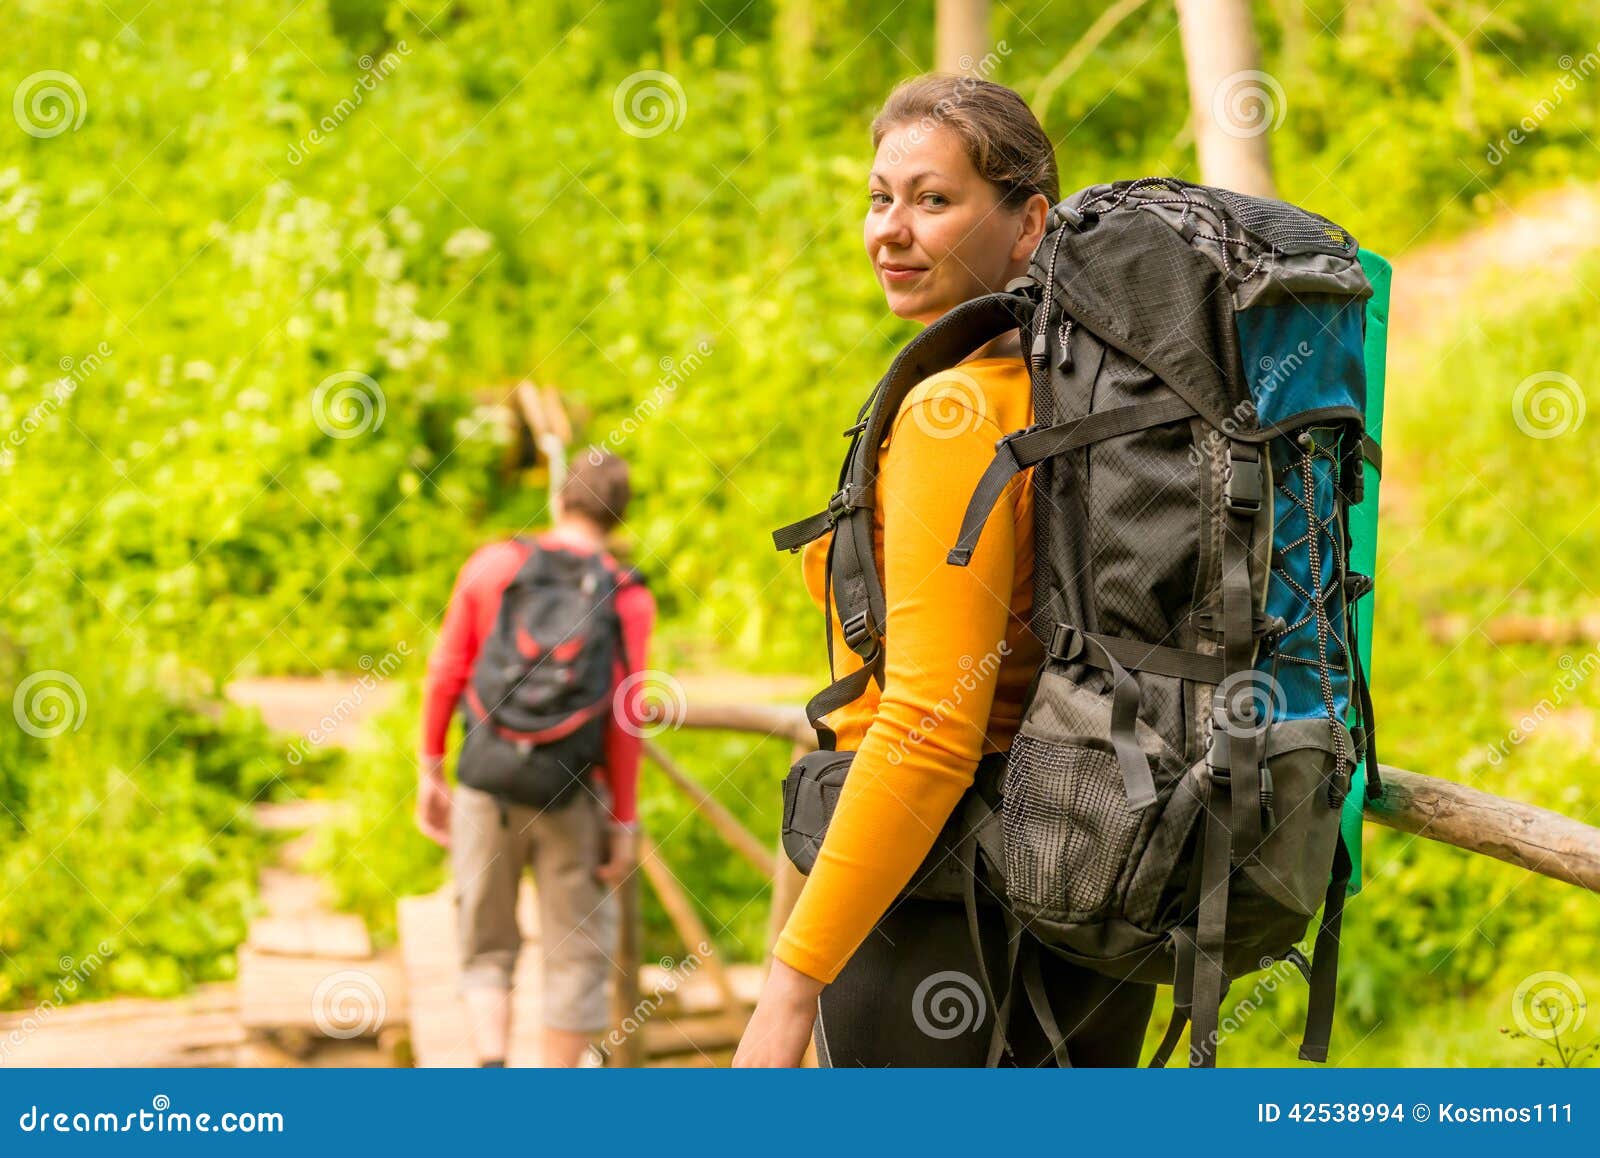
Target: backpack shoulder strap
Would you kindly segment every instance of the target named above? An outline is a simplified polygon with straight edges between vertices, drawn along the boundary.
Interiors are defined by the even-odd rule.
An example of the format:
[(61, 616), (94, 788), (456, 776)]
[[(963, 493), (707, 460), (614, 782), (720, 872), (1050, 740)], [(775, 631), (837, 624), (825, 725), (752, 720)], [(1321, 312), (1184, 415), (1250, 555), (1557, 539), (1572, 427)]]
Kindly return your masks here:
[(542, 578), (546, 563), (546, 548), (542, 547), (533, 536), (517, 535), (511, 541), (523, 550), (522, 558), (510, 584), (535, 582)]
[(853, 437), (841, 471), (839, 488), (824, 511), (772, 533), (777, 549), (793, 551), (833, 529), (828, 561), (832, 608), (839, 614), (846, 644), (864, 660), (863, 667), (834, 682), (807, 705), (807, 715), (825, 748), (832, 748), (837, 738), (820, 723), (822, 716), (862, 695), (870, 678), (883, 679), (883, 629), (886, 616), (885, 599), (875, 562), (872, 519), (878, 452), (886, 432), (907, 395), (921, 381), (955, 365), (985, 343), (1013, 329), (1030, 329), (1035, 306), (1025, 293), (1002, 292), (961, 303), (931, 325), (903, 348), (872, 392), (870, 413), (852, 429)]

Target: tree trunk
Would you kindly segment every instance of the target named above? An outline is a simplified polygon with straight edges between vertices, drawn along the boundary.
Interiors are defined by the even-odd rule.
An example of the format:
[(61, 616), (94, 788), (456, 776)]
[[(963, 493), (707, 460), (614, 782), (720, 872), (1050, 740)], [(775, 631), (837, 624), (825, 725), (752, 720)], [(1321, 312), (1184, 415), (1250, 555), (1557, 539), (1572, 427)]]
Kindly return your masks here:
[(1287, 113), (1285, 94), (1277, 79), (1262, 71), (1248, 0), (1177, 0), (1198, 157), (1203, 181), (1253, 195), (1276, 197), (1268, 139)]
[(941, 72), (974, 75), (990, 48), (988, 29), (989, 17), (989, 0), (937, 0), (936, 19), (936, 69)]
[(816, 15), (812, 0), (779, 0), (775, 6), (774, 37), (779, 49), (777, 61), (781, 88), (786, 93), (794, 93), (807, 87), (811, 79), (816, 47)]

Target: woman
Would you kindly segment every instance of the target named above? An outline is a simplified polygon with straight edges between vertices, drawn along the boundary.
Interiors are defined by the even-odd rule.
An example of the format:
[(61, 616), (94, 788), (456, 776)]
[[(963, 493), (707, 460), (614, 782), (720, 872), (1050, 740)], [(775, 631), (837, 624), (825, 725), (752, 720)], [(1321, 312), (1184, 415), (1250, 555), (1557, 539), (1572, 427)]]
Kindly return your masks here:
[[(776, 947), (773, 967), (735, 1058), (735, 1066), (799, 1065), (814, 1029), (819, 1059), (825, 1065), (983, 1065), (994, 1020), (963, 905), (897, 898), (973, 779), (981, 757), (1008, 749), (1043, 649), (1027, 627), (1032, 604), (1033, 510), (1025, 474), (1013, 482), (994, 513), (967, 568), (945, 564), (968, 498), (1001, 436), (1032, 422), (1031, 390), (1017, 331), (991, 341), (958, 367), (922, 382), (907, 396), (880, 454), (874, 517), (887, 604), (885, 682), (829, 717), (842, 749), (858, 752), (818, 859)], [(864, 232), (866, 251), (893, 313), (925, 324), (1025, 273), (1059, 189), (1052, 144), (1019, 95), (1001, 85), (969, 78), (925, 76), (897, 87), (873, 123), (874, 160)], [(1044, 987), (1073, 1065), (1136, 1065), (1153, 1001), (1153, 986), (1113, 982), (1040, 951)], [(1027, 1000), (1011, 1001), (1006, 1065), (1054, 1065), (1051, 1043)], [(1008, 959), (1000, 912), (982, 905), (984, 960), (994, 967)], [(806, 558), (807, 583), (821, 600), (825, 541), (813, 544)], [(834, 655), (853, 657), (836, 634)]]

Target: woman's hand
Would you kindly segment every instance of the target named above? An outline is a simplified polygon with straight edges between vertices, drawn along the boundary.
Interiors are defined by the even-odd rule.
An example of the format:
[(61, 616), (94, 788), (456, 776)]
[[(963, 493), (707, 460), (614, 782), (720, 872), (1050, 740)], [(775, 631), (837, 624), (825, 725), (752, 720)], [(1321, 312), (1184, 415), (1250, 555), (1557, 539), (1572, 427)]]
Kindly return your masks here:
[(817, 1013), (817, 1000), (824, 984), (774, 959), (757, 1005), (742, 1037), (732, 1063), (734, 1068), (774, 1068), (799, 1066), (804, 1057)]

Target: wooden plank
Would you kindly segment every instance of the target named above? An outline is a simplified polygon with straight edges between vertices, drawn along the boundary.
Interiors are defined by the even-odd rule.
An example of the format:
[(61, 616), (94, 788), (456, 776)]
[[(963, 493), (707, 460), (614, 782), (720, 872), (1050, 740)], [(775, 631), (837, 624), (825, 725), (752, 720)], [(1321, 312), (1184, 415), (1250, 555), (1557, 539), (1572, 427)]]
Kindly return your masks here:
[(295, 917), (327, 912), (328, 908), (322, 882), (291, 869), (278, 866), (265, 866), (258, 875), (258, 896), (266, 915), (277, 917)]
[(395, 962), (380, 958), (328, 958), (284, 956), (262, 953), (244, 945), (238, 952), (239, 1022), (247, 1029), (275, 1030), (296, 1029), (313, 1031), (329, 1038), (374, 1037), (393, 1018), (404, 1019), (406, 1011), (402, 974)]
[[(643, 966), (640, 972), (640, 987), (644, 995), (643, 1000), (657, 1007), (664, 1016), (673, 1017), (722, 1011), (724, 995), (709, 978), (697, 972), (684, 977), (680, 973), (667, 971), (654, 963)], [(739, 963), (726, 967), (726, 975), (740, 1007), (753, 1007), (759, 996), (767, 970), (761, 964)]]
[(709, 1053), (736, 1048), (748, 1019), (746, 1015), (717, 1014), (703, 1017), (655, 1018), (645, 1024), (641, 1031), (645, 1041), (646, 1054), (652, 1059), (679, 1054)]
[(275, 676), (234, 680), (223, 689), (225, 698), (238, 705), (257, 708), (266, 726), (275, 733), (303, 738), (313, 732), (324, 733), (321, 743), (344, 747), (355, 745), (367, 723), (394, 703), (400, 691), (399, 681), (375, 682), (368, 688), (361, 681), (373, 679), (371, 673), (358, 671), (342, 673), (329, 672), (319, 677)]
[[(447, 884), (435, 893), (400, 899), (398, 910), (400, 953), (408, 998), (407, 1013), (413, 1062), (418, 1068), (469, 1067), (478, 1064), (459, 988), (459, 965), (452, 884)], [(513, 1023), (507, 1063), (513, 1066), (539, 1065), (541, 1057), (541, 971), (539, 967), (537, 916), (533, 886), (525, 879), (518, 901), (518, 919), (525, 939), (513, 979), (512, 1008)]]
[(269, 916), (256, 919), (250, 926), (247, 946), (258, 953), (285, 956), (358, 960), (371, 958), (373, 953), (370, 937), (364, 921), (350, 914), (303, 913), (289, 916)]
[(6, 1066), (41, 1067), (149, 1067), (170, 1068), (232, 1065), (245, 1036), (237, 1017), (237, 1001), (232, 985), (206, 985), (187, 997), (163, 1000), (135, 998), (111, 1000), (58, 1009), (39, 1009), (0, 1015), (0, 1063)]
[(337, 810), (329, 801), (300, 799), (286, 802), (260, 802), (251, 807), (251, 815), (257, 825), (266, 830), (276, 832), (298, 832), (318, 827), (328, 822)]

